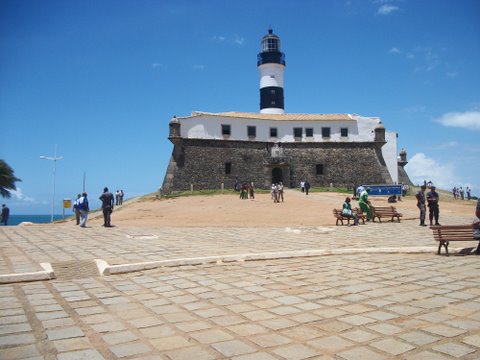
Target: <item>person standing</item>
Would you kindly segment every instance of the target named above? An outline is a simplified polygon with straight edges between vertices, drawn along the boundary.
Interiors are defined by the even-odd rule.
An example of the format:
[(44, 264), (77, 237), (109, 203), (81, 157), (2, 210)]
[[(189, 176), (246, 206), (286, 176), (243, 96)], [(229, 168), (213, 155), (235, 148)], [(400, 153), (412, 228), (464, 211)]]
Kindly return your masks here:
[(301, 192), (303, 193), (305, 190), (305, 181), (303, 180), (301, 180), (300, 184)]
[(80, 224), (80, 220), (81, 214), (80, 210), (78, 206), (80, 204), (78, 203), (79, 199), (83, 196), (80, 194), (78, 194), (76, 199), (73, 204), (73, 209), (72, 209), (75, 214), (76, 221), (76, 225), (78, 225)]
[(118, 206), (120, 201), (119, 198), (120, 200), (120, 191), (118, 190), (116, 190), (115, 197), (115, 205)]
[(427, 194), (427, 202), (429, 210), (429, 216), (430, 226), (432, 226), (433, 219), (435, 219), (435, 225), (436, 225), (440, 226), (439, 221), (439, 194), (435, 191), (436, 187), (432, 185), (430, 190)]
[(360, 194), (358, 202), (360, 207), (362, 211), (363, 214), (364, 212), (367, 216), (367, 221), (370, 221), (372, 218), (372, 213), (370, 205), (371, 205), (369, 199), (368, 201), (368, 196), (371, 190), (369, 186), (360, 193)]
[(9, 208), (4, 204), (2, 204), (1, 219), (1, 220), (0, 224), (4, 224), (2, 225), (7, 226), (7, 224), (10, 212)]
[(277, 201), (280, 202), (280, 198), (283, 203), (284, 201), (284, 187), (282, 182), (281, 182), (277, 185), (278, 195)]
[(306, 195), (310, 194), (309, 193), (310, 185), (308, 181), (305, 181), (304, 186)]
[(425, 194), (426, 186), (422, 185), (419, 190), (416, 194), (415, 196), (417, 200), (417, 207), (419, 208), (420, 212), (420, 226), (426, 226), (425, 221), (426, 213), (425, 198)]
[(477, 201), (475, 216), (472, 226), (473, 232), (473, 237), (475, 240), (479, 240), (479, 243), (475, 252), (476, 255), (480, 255), (480, 197)]
[(119, 205), (123, 205), (124, 193), (123, 189), (121, 190), (120, 191), (120, 201)]
[(114, 198), (113, 194), (109, 191), (108, 187), (104, 187), (103, 193), (99, 198), (102, 202), (102, 209), (104, 218), (104, 222), (103, 226), (106, 227), (111, 227), (111, 214), (114, 208)]
[(89, 209), (89, 205), (88, 201), (87, 194), (86, 192), (83, 192), (81, 196), (76, 202), (78, 204), (77, 207), (80, 213), (80, 227), (85, 228), (88, 217)]

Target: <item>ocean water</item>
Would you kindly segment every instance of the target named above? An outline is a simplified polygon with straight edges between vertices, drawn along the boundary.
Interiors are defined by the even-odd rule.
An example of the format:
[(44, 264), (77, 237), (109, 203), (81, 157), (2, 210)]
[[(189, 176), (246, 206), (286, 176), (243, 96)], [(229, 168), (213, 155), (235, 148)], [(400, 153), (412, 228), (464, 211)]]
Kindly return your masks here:
[[(51, 221), (51, 215), (10, 215), (7, 224), (9, 225), (7, 226), (12, 226), (20, 224), (22, 222), (29, 222), (41, 224), (42, 223), (50, 223)], [(62, 215), (54, 215), (54, 221), (57, 220), (62, 219)]]

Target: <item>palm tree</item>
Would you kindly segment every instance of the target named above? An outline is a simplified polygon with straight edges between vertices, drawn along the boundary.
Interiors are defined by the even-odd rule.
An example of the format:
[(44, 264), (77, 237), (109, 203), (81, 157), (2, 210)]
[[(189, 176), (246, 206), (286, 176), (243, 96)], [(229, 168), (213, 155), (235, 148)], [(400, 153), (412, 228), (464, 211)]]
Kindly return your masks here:
[(22, 180), (14, 176), (14, 171), (4, 160), (0, 159), (0, 193), (2, 197), (6, 198), (10, 198), (11, 194), (10, 195), (10, 190), (16, 190), (15, 182), (21, 181)]

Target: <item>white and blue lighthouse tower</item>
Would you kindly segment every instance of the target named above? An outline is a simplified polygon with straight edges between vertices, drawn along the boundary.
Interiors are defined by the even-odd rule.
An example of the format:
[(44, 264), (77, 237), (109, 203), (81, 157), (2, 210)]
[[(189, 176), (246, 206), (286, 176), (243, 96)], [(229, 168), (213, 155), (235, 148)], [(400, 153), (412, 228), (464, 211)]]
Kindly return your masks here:
[(273, 34), (271, 27), (261, 41), (261, 51), (257, 56), (257, 65), (260, 77), (260, 113), (277, 114), (284, 114), (284, 96), (283, 81), (285, 66), (285, 54), (280, 51), (280, 39), (277, 35)]

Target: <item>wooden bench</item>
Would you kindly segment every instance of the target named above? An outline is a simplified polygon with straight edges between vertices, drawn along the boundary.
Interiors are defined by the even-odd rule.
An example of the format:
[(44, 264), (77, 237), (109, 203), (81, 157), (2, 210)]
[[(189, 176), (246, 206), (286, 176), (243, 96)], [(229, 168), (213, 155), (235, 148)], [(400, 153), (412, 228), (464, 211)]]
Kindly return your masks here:
[[(344, 225), (343, 220), (347, 221), (347, 224), (350, 225), (350, 220), (354, 221), (353, 217), (343, 216), (342, 214), (342, 210), (340, 209), (333, 209), (333, 214), (336, 219), (336, 224), (338, 227), (339, 220), (343, 226)], [(362, 221), (365, 225), (366, 215), (367, 214), (363, 214), (358, 208), (356, 208), (352, 210), (357, 216), (359, 221)]]
[(371, 206), (372, 216), (372, 221), (375, 221), (375, 218), (379, 218), (378, 219), (380, 223), (382, 222), (382, 218), (390, 218), (393, 223), (395, 217), (396, 219), (397, 217), (398, 222), (400, 222), (400, 218), (404, 215), (398, 212), (394, 206)]
[(431, 226), (430, 228), (433, 232), (434, 240), (439, 241), (439, 245), (437, 254), (440, 255), (441, 251), (441, 247), (444, 246), (447, 256), (449, 255), (448, 246), (450, 241), (480, 241), (473, 238), (473, 233), (472, 224), (467, 225), (458, 225), (436, 226)]

